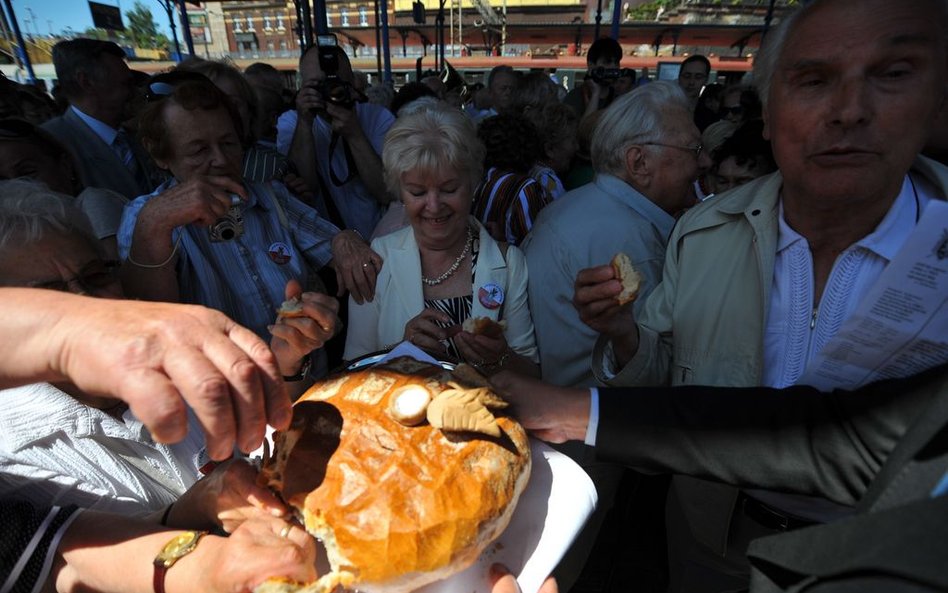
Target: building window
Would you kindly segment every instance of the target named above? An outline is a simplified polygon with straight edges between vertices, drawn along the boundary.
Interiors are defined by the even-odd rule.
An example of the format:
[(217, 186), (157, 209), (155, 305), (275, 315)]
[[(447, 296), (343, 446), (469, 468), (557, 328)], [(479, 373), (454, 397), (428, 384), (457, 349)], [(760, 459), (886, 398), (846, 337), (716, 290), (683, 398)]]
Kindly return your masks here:
[(272, 30), (271, 21), (271, 17), (268, 13), (264, 15), (264, 28), (267, 32)]
[(283, 15), (278, 13), (277, 18), (277, 29), (281, 31), (285, 30), (284, 19)]
[(254, 31), (253, 17), (249, 15), (248, 15), (246, 19), (247, 25), (247, 30), (250, 31)]
[(234, 18), (233, 24), (233, 28), (235, 32), (242, 32), (241, 23), (240, 17), (236, 16)]
[(359, 17), (360, 25), (361, 26), (365, 27), (369, 25), (368, 20), (368, 14), (366, 6), (360, 6), (358, 9), (359, 13)]
[(351, 25), (349, 24), (348, 9), (344, 7), (340, 9), (341, 27), (348, 27)]

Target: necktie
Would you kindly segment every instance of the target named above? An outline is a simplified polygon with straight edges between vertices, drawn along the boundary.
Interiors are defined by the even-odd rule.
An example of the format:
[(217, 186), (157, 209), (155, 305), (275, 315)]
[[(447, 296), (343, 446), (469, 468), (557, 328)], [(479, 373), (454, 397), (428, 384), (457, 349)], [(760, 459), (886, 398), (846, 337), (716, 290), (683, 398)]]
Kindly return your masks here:
[(112, 145), (113, 149), (126, 168), (130, 170), (134, 174), (136, 170), (134, 154), (128, 141), (127, 134), (124, 130), (119, 130), (114, 139)]

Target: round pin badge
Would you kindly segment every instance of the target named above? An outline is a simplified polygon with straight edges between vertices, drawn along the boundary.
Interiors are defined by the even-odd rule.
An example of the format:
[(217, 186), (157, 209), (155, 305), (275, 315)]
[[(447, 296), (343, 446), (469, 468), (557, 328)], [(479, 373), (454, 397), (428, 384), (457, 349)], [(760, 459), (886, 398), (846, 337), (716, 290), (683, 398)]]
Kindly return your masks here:
[(503, 304), (505, 296), (502, 288), (496, 284), (492, 283), (489, 283), (478, 289), (478, 300), (486, 309), (497, 309)]
[(268, 249), (268, 254), (272, 261), (279, 265), (284, 265), (290, 261), (292, 257), (288, 246), (282, 242), (273, 242)]

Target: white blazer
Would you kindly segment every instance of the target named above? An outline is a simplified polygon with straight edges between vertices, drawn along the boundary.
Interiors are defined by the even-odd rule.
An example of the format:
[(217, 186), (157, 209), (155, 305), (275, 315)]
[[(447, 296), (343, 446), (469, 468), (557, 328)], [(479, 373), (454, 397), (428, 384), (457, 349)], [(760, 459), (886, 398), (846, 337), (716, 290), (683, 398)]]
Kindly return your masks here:
[[(344, 357), (349, 361), (369, 353), (385, 349), (402, 341), (406, 323), (424, 310), (423, 287), (419, 249), (411, 226), (374, 240), (371, 247), (383, 258), (383, 265), (376, 282), (376, 291), (373, 301), (359, 305), (350, 296), (349, 305), (349, 323)], [(538, 358), (532, 319), (529, 310), (527, 290), (528, 277), (525, 256), (516, 246), (508, 246), (505, 259), (498, 244), (481, 224), (472, 217), (471, 224), (476, 225), (479, 233), (480, 246), (473, 286), (472, 317), (488, 317), (495, 320), (506, 319), (505, 337), (512, 350), (536, 362)], [(501, 307), (494, 309), (486, 308), (478, 299), (478, 289), (494, 284), (503, 291), (504, 297)]]

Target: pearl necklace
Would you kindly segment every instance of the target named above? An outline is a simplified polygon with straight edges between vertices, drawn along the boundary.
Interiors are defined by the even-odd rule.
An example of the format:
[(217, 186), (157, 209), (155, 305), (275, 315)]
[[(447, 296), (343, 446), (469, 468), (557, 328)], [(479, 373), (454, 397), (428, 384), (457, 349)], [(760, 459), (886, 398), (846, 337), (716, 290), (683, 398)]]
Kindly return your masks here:
[(423, 283), (428, 286), (436, 286), (442, 283), (452, 276), (458, 269), (460, 265), (467, 256), (472, 246), (473, 240), (473, 234), (469, 226), (467, 232), (467, 240), (463, 250), (453, 263), (443, 274), (438, 277), (433, 279), (422, 276)]

